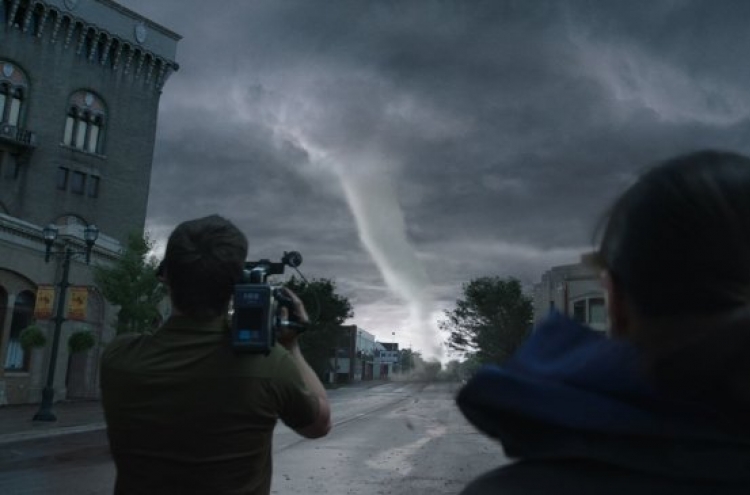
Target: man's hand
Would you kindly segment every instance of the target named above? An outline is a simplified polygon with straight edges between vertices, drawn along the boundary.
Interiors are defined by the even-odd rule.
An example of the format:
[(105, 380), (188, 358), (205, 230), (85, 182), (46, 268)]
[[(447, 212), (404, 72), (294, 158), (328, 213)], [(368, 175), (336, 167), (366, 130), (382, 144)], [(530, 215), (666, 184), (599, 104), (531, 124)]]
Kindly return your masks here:
[[(305, 324), (309, 324), (309, 318), (303, 303), (295, 293), (286, 287), (281, 288), (283, 296), (291, 300), (292, 304), (291, 312), (287, 307), (281, 307), (280, 315), (282, 321), (288, 321), (293, 318), (296, 323)], [(300, 333), (296, 329), (284, 326), (277, 336), (277, 341), (288, 350), (291, 350), (298, 346), (297, 340)]]

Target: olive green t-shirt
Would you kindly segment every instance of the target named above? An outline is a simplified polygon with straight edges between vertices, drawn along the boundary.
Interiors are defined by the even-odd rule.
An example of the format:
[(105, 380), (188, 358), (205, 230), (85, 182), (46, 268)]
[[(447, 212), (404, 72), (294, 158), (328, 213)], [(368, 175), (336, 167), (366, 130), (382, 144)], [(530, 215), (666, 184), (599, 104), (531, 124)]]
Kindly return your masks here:
[(111, 450), (117, 469), (116, 493), (129, 495), (208, 494), (216, 495), (241, 494), (269, 494), (272, 466), (271, 457), (272, 433), (278, 418), (295, 430), (311, 424), (318, 415), (318, 400), (305, 386), (293, 357), (281, 346), (274, 346), (268, 356), (236, 353), (231, 349), (226, 321), (197, 322), (182, 316), (173, 316), (154, 334), (128, 335), (117, 338), (107, 346), (102, 358), (101, 375), (102, 398)]

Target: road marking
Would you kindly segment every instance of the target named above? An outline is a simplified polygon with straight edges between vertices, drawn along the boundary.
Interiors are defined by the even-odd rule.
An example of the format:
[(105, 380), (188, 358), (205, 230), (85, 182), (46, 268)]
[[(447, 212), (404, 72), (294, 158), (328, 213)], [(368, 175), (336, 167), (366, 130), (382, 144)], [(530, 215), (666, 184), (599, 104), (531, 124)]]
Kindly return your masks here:
[(426, 437), (421, 438), (410, 444), (384, 451), (372, 459), (366, 461), (367, 466), (374, 469), (398, 473), (402, 476), (408, 476), (414, 467), (408, 460), (428, 443), (434, 439), (446, 434), (447, 430), (446, 426), (437, 426), (426, 431)]

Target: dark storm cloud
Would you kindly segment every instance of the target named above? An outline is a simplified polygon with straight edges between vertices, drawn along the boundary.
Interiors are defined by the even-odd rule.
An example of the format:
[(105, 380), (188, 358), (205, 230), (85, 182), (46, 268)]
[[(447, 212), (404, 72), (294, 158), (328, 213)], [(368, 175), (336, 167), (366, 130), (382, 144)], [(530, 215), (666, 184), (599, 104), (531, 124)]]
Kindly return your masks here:
[[(336, 278), (342, 291), (355, 302), (356, 322), (386, 337), (394, 326), (417, 327), (449, 304), (464, 281), (483, 274), (515, 275), (530, 285), (552, 264), (575, 262), (580, 251), (591, 246), (595, 227), (609, 203), (646, 165), (672, 154), (702, 147), (722, 147), (748, 152), (750, 68), (743, 57), (750, 50), (749, 3), (740, 1), (577, 2), (479, 1), (226, 1), (222, 2), (121, 0), (123, 4), (184, 35), (177, 52), (181, 70), (167, 83), (162, 102), (148, 224), (161, 235), (183, 218), (217, 212), (236, 220), (248, 233), (259, 257), (285, 249), (300, 249), (310, 275)], [(424, 346), (430, 339), (403, 332)]]

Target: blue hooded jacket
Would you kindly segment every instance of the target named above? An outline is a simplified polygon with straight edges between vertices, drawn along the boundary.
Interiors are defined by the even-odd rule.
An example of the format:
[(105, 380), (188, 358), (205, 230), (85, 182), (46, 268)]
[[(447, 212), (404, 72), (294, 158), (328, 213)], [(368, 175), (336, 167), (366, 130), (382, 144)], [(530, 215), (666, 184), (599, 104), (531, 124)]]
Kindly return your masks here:
[[(639, 351), (628, 342), (614, 339), (579, 324), (554, 311), (503, 367), (491, 366), (481, 369), (458, 394), (457, 403), (467, 419), (483, 432), (500, 440), (507, 455), (520, 462), (489, 475), (481, 484), (484, 488), (466, 493), (517, 493), (531, 493), (523, 487), (557, 487), (552, 493), (569, 493), (559, 484), (562, 478), (578, 483), (572, 493), (587, 493), (586, 488), (606, 489), (606, 493), (624, 493), (661, 483), (661, 492), (684, 485), (703, 493), (750, 493), (750, 436), (724, 421), (719, 411), (709, 405), (666, 396), (658, 392), (644, 377)], [(631, 488), (621, 492), (616, 487), (599, 485), (617, 477), (629, 482)]]

